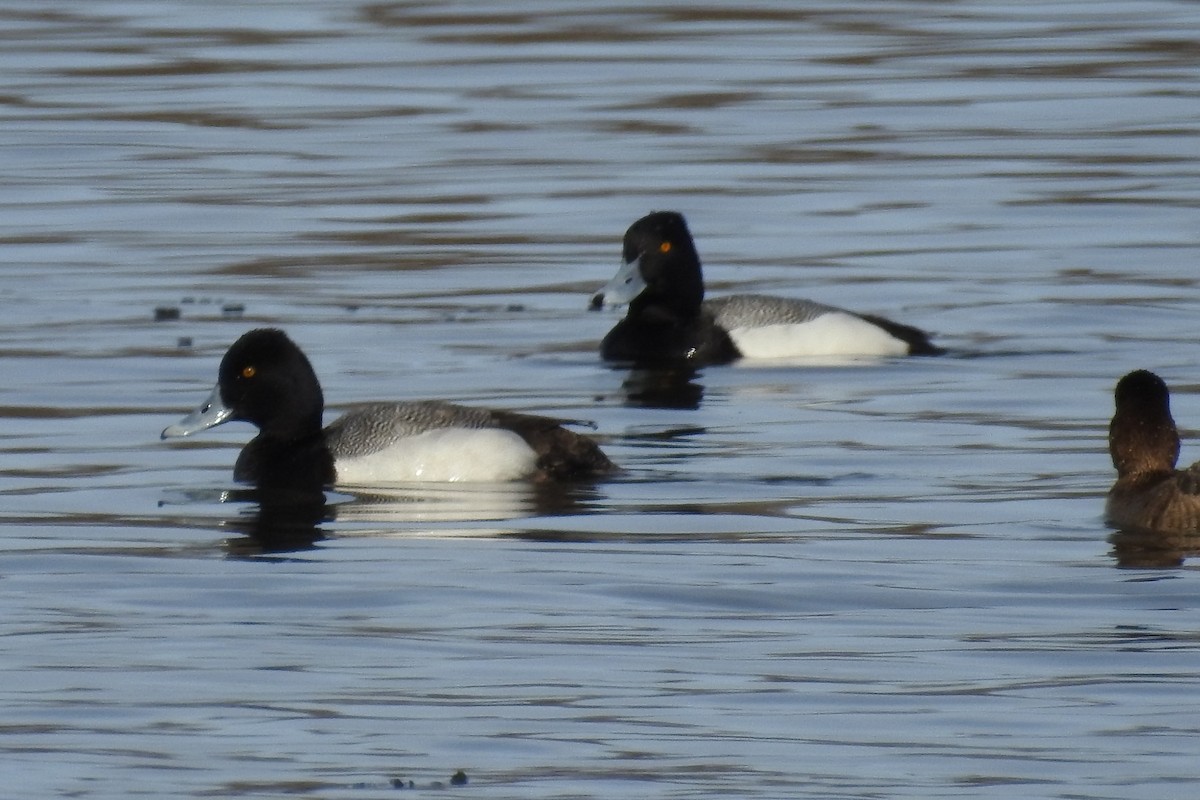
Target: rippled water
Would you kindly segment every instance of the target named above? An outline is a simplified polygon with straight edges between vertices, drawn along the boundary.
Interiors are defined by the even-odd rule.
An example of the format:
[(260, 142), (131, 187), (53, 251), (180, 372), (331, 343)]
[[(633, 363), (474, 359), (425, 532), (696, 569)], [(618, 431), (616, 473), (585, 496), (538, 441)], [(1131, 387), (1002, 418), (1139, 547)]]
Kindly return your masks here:
[[(14, 1), (0, 8), (1, 399), (1, 781), (12, 797), (387, 797), (401, 784), (427, 793), (462, 768), (470, 782), (439, 797), (1184, 797), (1195, 787), (1200, 647), (1195, 540), (1114, 536), (1099, 516), (1111, 472), (1104, 440), (1114, 381), (1131, 367), (1154, 368), (1174, 386), (1176, 415), (1194, 440), (1200, 427), (1200, 357), (1196, 348), (1200, 5), (1191, 2), (1010, 4), (993, 2), (647, 3), (57, 2)], [(389, 496), (337, 495), (309, 539), (263, 553), (255, 507), (231, 484), (231, 463), (250, 429), (236, 425), (184, 444), (159, 443), (158, 432), (205, 396), (224, 348), (249, 326), (282, 325), (310, 353), (334, 409), (362, 399), (439, 397), (590, 420), (623, 476), (551, 496), (528, 487), (400, 487)], [(880, 313), (933, 331), (950, 356), (878, 363), (712, 368), (682, 382), (603, 367), (594, 348), (616, 316), (584, 311), (589, 294), (615, 270), (623, 228), (653, 207), (687, 214), (713, 291), (766, 291)]]

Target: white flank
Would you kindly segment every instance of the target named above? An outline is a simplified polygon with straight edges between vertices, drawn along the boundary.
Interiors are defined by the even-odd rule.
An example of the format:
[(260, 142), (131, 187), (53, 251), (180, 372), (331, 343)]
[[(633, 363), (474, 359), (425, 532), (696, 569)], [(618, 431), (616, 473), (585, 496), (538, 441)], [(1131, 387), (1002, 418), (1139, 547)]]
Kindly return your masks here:
[(401, 439), (384, 449), (364, 456), (338, 460), (336, 464), (336, 483), (340, 485), (369, 486), (373, 484), (418, 481), (454, 482), (459, 481), (510, 481), (528, 477), (535, 471), (536, 455), (519, 435), (504, 429), (482, 429), (444, 428)]
[(747, 358), (766, 359), (830, 356), (882, 356), (905, 355), (909, 352), (908, 345), (877, 326), (854, 315), (832, 310), (815, 319), (802, 323), (776, 324), (750, 328), (737, 328), (729, 330), (729, 335), (740, 352)]

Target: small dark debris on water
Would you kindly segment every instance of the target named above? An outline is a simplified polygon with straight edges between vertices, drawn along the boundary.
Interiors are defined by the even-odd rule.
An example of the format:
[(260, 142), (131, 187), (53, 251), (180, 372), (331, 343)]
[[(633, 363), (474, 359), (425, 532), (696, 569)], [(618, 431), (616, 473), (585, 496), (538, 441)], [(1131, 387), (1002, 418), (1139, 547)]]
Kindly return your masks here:
[(160, 306), (155, 308), (154, 313), (154, 321), (175, 321), (181, 319), (181, 312), (180, 308), (173, 306)]
[[(418, 788), (414, 781), (401, 778), (391, 778), (390, 781), (391, 788), (399, 790), (414, 789)], [(465, 772), (460, 769), (451, 776), (449, 780), (449, 786), (463, 786), (467, 785), (469, 779)], [(431, 781), (427, 786), (419, 788), (442, 789), (446, 788), (447, 784), (441, 781)]]
[(191, 348), (193, 345), (193, 337), (184, 336), (177, 339), (177, 347), (183, 349)]
[(229, 303), (222, 306), (221, 312), (223, 317), (229, 319), (238, 318), (242, 317), (245, 311), (245, 307), (244, 304), (238, 303)]
[(518, 313), (523, 312), (527, 309), (524, 304), (510, 304), (506, 306), (506, 312), (511, 313)]

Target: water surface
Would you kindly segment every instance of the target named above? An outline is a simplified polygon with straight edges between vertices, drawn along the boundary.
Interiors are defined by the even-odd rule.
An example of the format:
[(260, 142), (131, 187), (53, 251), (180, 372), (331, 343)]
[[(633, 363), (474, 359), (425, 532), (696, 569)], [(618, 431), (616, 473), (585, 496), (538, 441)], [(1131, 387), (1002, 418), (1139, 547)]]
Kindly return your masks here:
[[(18, 797), (394, 797), (394, 778), (428, 794), (462, 768), (470, 782), (439, 797), (990, 797), (1157, 798), (1185, 795), (1195, 783), (1200, 635), (1193, 539), (1114, 535), (1099, 514), (1112, 473), (1104, 445), (1113, 384), (1129, 368), (1153, 368), (1170, 383), (1184, 434), (1200, 433), (1200, 362), (1196, 347), (1200, 6), (1186, 1), (1015, 6), (991, 1), (693, 4), (193, 2), (10, 2), (0, 12), (1, 189), (0, 435), (3, 784)], [(232, 462), (251, 430), (235, 424), (184, 444), (159, 443), (158, 432), (206, 396), (223, 350), (248, 327), (283, 326), (311, 355), (333, 412), (359, 400), (439, 397), (591, 421), (622, 476), (551, 495), (526, 486), (400, 487), (387, 494), (334, 493), (307, 536), (264, 553), (257, 508), (231, 481)], [(655, 207), (683, 211), (695, 232), (711, 292), (760, 291), (841, 305), (927, 328), (951, 354), (938, 359), (711, 368), (679, 382), (602, 366), (595, 346), (617, 315), (585, 311), (588, 297), (616, 269), (624, 227)]]

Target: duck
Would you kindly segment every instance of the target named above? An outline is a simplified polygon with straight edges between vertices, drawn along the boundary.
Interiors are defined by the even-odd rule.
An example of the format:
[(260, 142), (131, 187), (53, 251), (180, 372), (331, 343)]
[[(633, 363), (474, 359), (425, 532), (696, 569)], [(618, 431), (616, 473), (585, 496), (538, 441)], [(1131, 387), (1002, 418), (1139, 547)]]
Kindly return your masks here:
[(1170, 410), (1169, 387), (1159, 376), (1147, 370), (1136, 370), (1125, 375), (1117, 383), (1114, 391), (1115, 409), (1109, 429), (1109, 448), (1117, 479), (1107, 495), (1105, 511), (1108, 522), (1116, 528), (1181, 533), (1200, 533), (1200, 462), (1181, 470), (1176, 469), (1180, 448), (1180, 438)]
[(791, 299), (759, 294), (739, 294), (706, 300), (700, 259), (684, 216), (676, 211), (655, 211), (637, 220), (626, 231), (623, 242), (623, 264), (611, 281), (593, 295), (588, 306), (594, 311), (609, 305), (628, 304), (627, 314), (603, 339), (599, 350), (604, 361), (631, 362), (638, 366), (727, 364), (738, 360), (824, 357), (935, 355), (943, 353), (923, 330), (869, 314), (862, 314), (804, 299)]
[(246, 421), (259, 428), (256, 436), (241, 450), (234, 467), (234, 479), (261, 488), (301, 488), (373, 485), (413, 481), (517, 481), (553, 482), (592, 478), (616, 471), (616, 467), (591, 438), (567, 429), (562, 420), (504, 410), (466, 406), (438, 400), (369, 403), (354, 408), (323, 428), (324, 400), (322, 388), (307, 356), (281, 329), (263, 328), (246, 332), (223, 354), (215, 388), (198, 409), (162, 431), (162, 439), (185, 437), (230, 421)]

